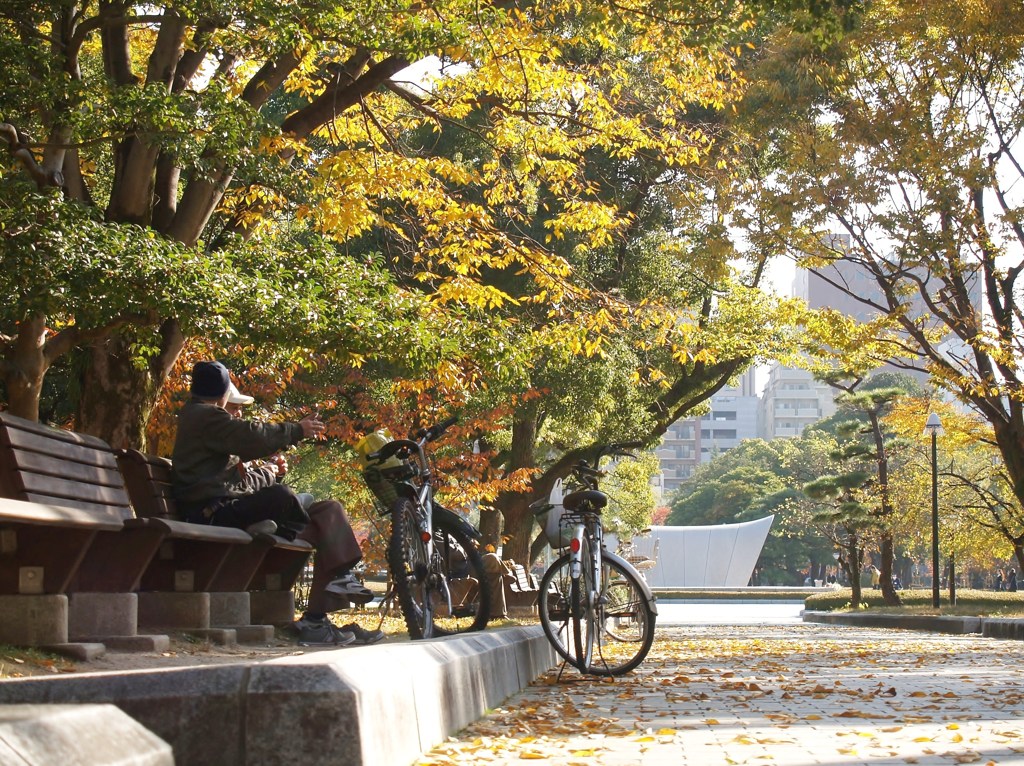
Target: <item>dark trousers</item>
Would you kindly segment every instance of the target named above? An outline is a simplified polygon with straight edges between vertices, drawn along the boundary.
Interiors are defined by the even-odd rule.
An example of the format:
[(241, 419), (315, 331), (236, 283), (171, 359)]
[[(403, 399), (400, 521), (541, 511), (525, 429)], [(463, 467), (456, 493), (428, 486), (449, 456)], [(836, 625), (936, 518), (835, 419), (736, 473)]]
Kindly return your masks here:
[(274, 484), (249, 495), (221, 500), (210, 521), (214, 525), (244, 528), (254, 523), (270, 519), (280, 524), (303, 524), (309, 521), (295, 492), (284, 484)]
[(335, 577), (350, 570), (362, 559), (362, 554), (356, 537), (341, 503), (334, 500), (326, 500), (313, 503), (307, 511), (303, 509), (295, 493), (287, 486), (278, 484), (259, 490), (254, 494), (226, 501), (213, 513), (212, 524), (244, 528), (255, 522), (270, 519), (280, 524), (305, 523), (297, 537), (315, 546), (314, 569), (308, 611), (315, 613), (326, 613), (337, 608), (337, 599), (326, 594), (324, 588)]

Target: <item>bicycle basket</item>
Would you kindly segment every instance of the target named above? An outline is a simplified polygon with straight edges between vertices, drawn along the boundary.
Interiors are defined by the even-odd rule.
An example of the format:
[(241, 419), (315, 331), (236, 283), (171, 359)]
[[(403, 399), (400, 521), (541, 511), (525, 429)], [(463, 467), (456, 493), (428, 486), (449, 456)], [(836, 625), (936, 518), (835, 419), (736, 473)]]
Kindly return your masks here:
[(415, 475), (411, 465), (399, 461), (399, 465), (391, 468), (381, 468), (374, 466), (367, 467), (362, 473), (363, 479), (367, 486), (385, 509), (389, 510), (398, 498), (396, 484)]
[(371, 463), (367, 456), (378, 451), (394, 439), (387, 429), (380, 429), (363, 436), (354, 446), (363, 470), (362, 475), (367, 486), (385, 509), (389, 509), (399, 497), (394, 484), (412, 476), (414, 472), (410, 464), (394, 455), (381, 463)]

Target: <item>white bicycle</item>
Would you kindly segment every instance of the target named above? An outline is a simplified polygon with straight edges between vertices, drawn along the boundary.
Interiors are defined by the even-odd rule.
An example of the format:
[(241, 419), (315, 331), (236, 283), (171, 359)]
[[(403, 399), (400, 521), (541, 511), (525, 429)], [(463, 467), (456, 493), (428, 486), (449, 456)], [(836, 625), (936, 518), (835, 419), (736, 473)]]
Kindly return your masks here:
[(601, 514), (608, 502), (608, 496), (598, 489), (598, 480), (605, 474), (597, 468), (601, 457), (607, 455), (632, 455), (625, 449), (631, 445), (608, 445), (600, 450), (593, 467), (582, 461), (571, 470), (580, 488), (564, 496), (560, 508), (545, 500), (533, 504), (534, 513), (544, 517), (543, 525), (554, 548), (568, 548), (567, 552), (552, 563), (541, 580), (538, 604), (540, 620), (546, 636), (559, 655), (583, 673), (605, 676), (621, 675), (630, 672), (645, 659), (653, 643), (657, 610), (654, 596), (643, 577), (628, 561), (604, 548)]

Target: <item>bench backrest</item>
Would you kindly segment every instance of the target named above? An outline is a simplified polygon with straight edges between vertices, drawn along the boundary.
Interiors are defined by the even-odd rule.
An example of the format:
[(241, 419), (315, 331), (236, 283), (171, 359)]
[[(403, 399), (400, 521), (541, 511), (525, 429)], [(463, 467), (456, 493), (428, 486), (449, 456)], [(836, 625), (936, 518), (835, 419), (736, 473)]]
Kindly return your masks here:
[(528, 592), (538, 590), (538, 585), (524, 566), (508, 559), (504, 563), (512, 579), (509, 583), (510, 589), (519, 592)]
[(54, 428), (0, 412), (0, 494), (5, 497), (25, 501), (107, 513), (113, 510), (124, 520), (134, 516), (113, 449), (101, 439)]
[(176, 520), (180, 519), (172, 494), (171, 483), (171, 462), (164, 458), (144, 453), (134, 449), (124, 449), (117, 452), (117, 462), (124, 479), (128, 494), (137, 515), (143, 518), (155, 517)]

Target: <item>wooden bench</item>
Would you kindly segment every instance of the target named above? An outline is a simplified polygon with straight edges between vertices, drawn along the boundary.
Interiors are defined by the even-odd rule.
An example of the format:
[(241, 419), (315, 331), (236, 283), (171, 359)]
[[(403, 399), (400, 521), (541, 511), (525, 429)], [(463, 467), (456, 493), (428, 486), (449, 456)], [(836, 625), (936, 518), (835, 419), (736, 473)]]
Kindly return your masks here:
[(508, 573), (505, 579), (505, 597), (507, 608), (527, 608), (532, 609), (536, 606), (539, 595), (539, 584), (536, 578), (522, 565), (510, 560), (503, 562)]
[[(290, 594), (314, 548), (304, 540), (288, 540), (279, 536), (262, 534), (255, 537), (251, 545), (233, 549), (211, 588), (227, 591), (247, 590), (266, 595), (257, 597), (257, 602), (271, 600), (274, 593)], [(117, 459), (132, 504), (139, 517), (158, 520), (170, 524), (182, 524), (172, 493), (171, 461), (135, 450), (118, 450)], [(254, 604), (258, 618), (272, 623), (291, 622), (294, 616), (294, 605), (290, 606), (279, 597), (277, 606)], [(229, 528), (190, 524), (208, 530), (224, 530)]]
[[(202, 594), (222, 585), (218, 580), (233, 550), (250, 547), (253, 538), (242, 530), (215, 528), (158, 518), (140, 518), (134, 513), (114, 452), (104, 441), (0, 413), (0, 494), (36, 506), (35, 514), (46, 516), (45, 508), (61, 508), (61, 517), (74, 520), (73, 530), (47, 534), (43, 524), (35, 522), (16, 526), (10, 514), (3, 524), (17, 548), (14, 557), (2, 557), (3, 593), (25, 592), (25, 576), (42, 567), (42, 594), (90, 594), (76, 600), (80, 607), (76, 623), (75, 598), (70, 603), (69, 631), (72, 637), (86, 635), (128, 635), (141, 623), (181, 629), (207, 629), (211, 624), (210, 598), (187, 601), (183, 594)], [(133, 600), (131, 624), (112, 625), (119, 608), (108, 598), (99, 609), (97, 594), (133, 594), (137, 592), (163, 592), (170, 597)], [(110, 618), (104, 626), (88, 621), (101, 610)], [(22, 582), (15, 587), (13, 571), (16, 567)], [(41, 563), (28, 563), (33, 556)]]

